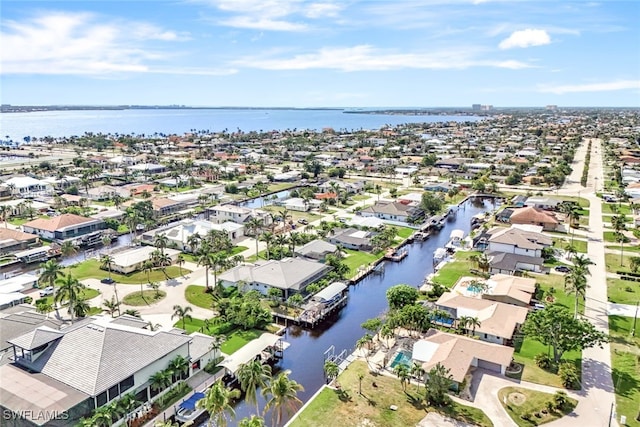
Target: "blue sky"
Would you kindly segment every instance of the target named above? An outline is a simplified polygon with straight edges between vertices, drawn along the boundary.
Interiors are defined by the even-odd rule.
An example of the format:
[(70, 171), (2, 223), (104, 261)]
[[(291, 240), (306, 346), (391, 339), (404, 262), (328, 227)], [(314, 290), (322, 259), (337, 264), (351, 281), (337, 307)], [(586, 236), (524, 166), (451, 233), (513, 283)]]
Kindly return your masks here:
[(468, 106), (477, 103), (499, 106), (640, 106), (640, 1), (570, 1), (426, 0), (306, 1), (300, 0), (48, 1), (2, 0), (0, 35), (0, 76), (2, 104), (181, 104), (197, 106), (388, 107)]

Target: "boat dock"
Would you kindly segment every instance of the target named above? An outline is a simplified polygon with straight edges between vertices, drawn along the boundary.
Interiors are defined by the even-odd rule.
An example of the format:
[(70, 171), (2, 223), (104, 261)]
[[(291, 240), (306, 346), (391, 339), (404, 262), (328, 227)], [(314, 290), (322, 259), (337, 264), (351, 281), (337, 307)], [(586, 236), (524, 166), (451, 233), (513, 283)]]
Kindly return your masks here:
[(295, 317), (274, 312), (272, 314), (276, 319), (278, 318), (302, 326), (313, 328), (341, 309), (347, 304), (348, 298), (348, 284), (341, 282), (334, 282), (311, 297), (310, 301), (303, 306), (303, 310), (299, 316)]
[(404, 258), (408, 256), (408, 252), (406, 249), (400, 250), (390, 249), (385, 253), (384, 257), (385, 259), (390, 261), (399, 262), (403, 260)]

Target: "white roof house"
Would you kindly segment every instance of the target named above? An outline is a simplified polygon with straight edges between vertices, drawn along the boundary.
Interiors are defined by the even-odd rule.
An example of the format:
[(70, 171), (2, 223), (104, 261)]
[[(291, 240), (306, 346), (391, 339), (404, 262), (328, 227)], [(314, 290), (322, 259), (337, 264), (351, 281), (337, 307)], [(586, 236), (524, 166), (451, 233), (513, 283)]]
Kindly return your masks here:
[(33, 197), (47, 195), (51, 194), (53, 190), (53, 186), (46, 181), (40, 180), (27, 176), (16, 176), (5, 181), (2, 185), (9, 188), (13, 187), (13, 194), (22, 196), (23, 197)]
[[(111, 267), (114, 271), (118, 271), (124, 273), (129, 273), (138, 270), (143, 262), (150, 259), (151, 254), (158, 249), (152, 246), (142, 246), (122, 252), (112, 256), (113, 260)], [(165, 248), (164, 251), (174, 263), (180, 251), (175, 249)]]

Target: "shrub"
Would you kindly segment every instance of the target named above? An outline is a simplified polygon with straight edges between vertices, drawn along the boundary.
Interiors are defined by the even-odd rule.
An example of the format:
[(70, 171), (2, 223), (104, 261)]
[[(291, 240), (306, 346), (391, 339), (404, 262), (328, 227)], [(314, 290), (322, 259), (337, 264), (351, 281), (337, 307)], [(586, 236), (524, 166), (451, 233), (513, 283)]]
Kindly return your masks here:
[(634, 292), (631, 286), (626, 286), (625, 289), (626, 292)]
[(559, 367), (558, 373), (561, 379), (563, 386), (568, 389), (580, 389), (580, 378), (577, 370), (575, 366), (571, 363), (562, 363)]
[(544, 353), (540, 353), (535, 356), (534, 357), (534, 361), (539, 368), (547, 370), (550, 369), (552, 365), (552, 361), (550, 357), (546, 354)]
[(532, 414), (530, 413), (524, 413), (520, 416), (523, 420), (527, 421), (531, 420), (532, 416)]
[(563, 391), (557, 391), (553, 397), (553, 399), (554, 407), (559, 410), (563, 410), (565, 408), (569, 401), (568, 395)]

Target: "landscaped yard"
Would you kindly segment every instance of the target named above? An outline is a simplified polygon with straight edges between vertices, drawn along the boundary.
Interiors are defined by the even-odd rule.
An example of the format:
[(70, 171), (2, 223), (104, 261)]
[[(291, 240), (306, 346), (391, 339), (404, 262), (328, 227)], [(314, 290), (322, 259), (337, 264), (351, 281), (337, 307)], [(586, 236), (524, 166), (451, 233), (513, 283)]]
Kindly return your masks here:
[(572, 244), (578, 253), (587, 253), (587, 241), (574, 238), (572, 243), (570, 238), (560, 238), (554, 237), (553, 239), (554, 247), (560, 249), (565, 250), (568, 245)]
[[(86, 288), (81, 290), (79, 295), (79, 299), (85, 300), (87, 301), (96, 297), (101, 293), (97, 290), (92, 288)], [(50, 295), (42, 298), (36, 298), (36, 300), (44, 299), (46, 303), (54, 305), (54, 296)], [(63, 302), (62, 306), (66, 306), (68, 304), (65, 302)]]
[(480, 252), (474, 251), (461, 251), (455, 253), (455, 260), (447, 263), (441, 268), (433, 279), (433, 282), (445, 286), (449, 288), (455, 284), (460, 277), (467, 276), (475, 276), (470, 273), (470, 269), (477, 269), (477, 265), (470, 261), (469, 257), (480, 254)]
[[(564, 274), (554, 274), (530, 274), (530, 277), (536, 279), (536, 281), (544, 292), (553, 296), (553, 302), (564, 306), (573, 312), (575, 307), (575, 294), (567, 294), (564, 290), (564, 282), (566, 275)], [(584, 312), (584, 301), (580, 298), (579, 305), (579, 311)], [(543, 301), (545, 304), (551, 301)]]
[[(633, 318), (617, 316), (609, 316), (613, 378), (616, 395), (616, 411), (618, 415), (625, 415), (627, 419), (626, 426), (640, 427), (640, 421), (635, 417), (640, 417), (640, 332), (636, 332), (636, 337), (630, 335), (634, 322)], [(636, 325), (636, 331), (640, 324), (640, 320)]]
[[(557, 374), (542, 369), (537, 366), (534, 361), (534, 357), (538, 354), (542, 353), (549, 354), (549, 348), (543, 344), (533, 339), (525, 338), (519, 352), (514, 353), (513, 359), (517, 362), (525, 365), (521, 378), (522, 380), (555, 387), (562, 388), (562, 382), (560, 378)], [(581, 377), (581, 351), (573, 351), (564, 353), (562, 360), (568, 361), (572, 361)]]
[(357, 272), (359, 267), (363, 266), (367, 266), (372, 263), (379, 259), (383, 256), (383, 252), (371, 253), (367, 252), (348, 249), (344, 249), (344, 252), (347, 254), (343, 260), (343, 263), (349, 267), (349, 272), (347, 276), (352, 278)]
[[(113, 272), (111, 274), (112, 279), (118, 283), (127, 284), (134, 284), (138, 285), (141, 283), (158, 282), (167, 280), (167, 277), (171, 278), (180, 277), (181, 274), (179, 266), (170, 266), (166, 268), (167, 276), (163, 273), (160, 269), (156, 269), (149, 273), (149, 275), (145, 272), (140, 271), (125, 275)], [(91, 259), (64, 269), (65, 273), (70, 273), (79, 280), (83, 280), (89, 278), (103, 279), (109, 276), (108, 271), (101, 269), (99, 260)], [(188, 274), (190, 270), (182, 268), (182, 274)]]
[[(568, 414), (574, 409), (577, 404), (576, 400), (571, 398), (567, 398), (568, 402), (562, 409), (548, 408), (548, 402), (553, 402), (554, 395), (552, 394), (516, 387), (506, 387), (498, 391), (498, 397), (503, 406), (516, 424), (521, 427), (526, 427), (548, 423)], [(530, 417), (528, 421), (520, 416)]]
[(156, 292), (155, 290), (145, 290), (141, 292), (138, 291), (130, 293), (124, 296), (123, 300), (122, 300), (124, 304), (132, 306), (145, 306), (153, 304), (158, 302), (166, 296), (166, 292), (160, 290)]
[(206, 287), (197, 285), (188, 285), (185, 291), (185, 298), (189, 303), (199, 307), (207, 309), (211, 309), (213, 300), (211, 293), (206, 293)]
[(408, 227), (396, 227), (397, 233), (397, 235), (403, 239), (403, 240), (411, 236), (416, 230), (413, 229)]
[(243, 330), (238, 329), (233, 332), (227, 335), (227, 338), (220, 348), (222, 352), (229, 355), (232, 354), (245, 345), (249, 342), (255, 339), (260, 337), (266, 331), (257, 329)]
[[(446, 415), (475, 425), (486, 426), (493, 425), (484, 412), (476, 408), (455, 403), (443, 409), (424, 406), (424, 388), (417, 389), (415, 385), (408, 385), (404, 392), (400, 382), (397, 378), (370, 374), (366, 363), (356, 360), (336, 379), (340, 385), (340, 391), (326, 387), (291, 424), (291, 427), (339, 427), (374, 426), (397, 427), (414, 426), (431, 411), (441, 412)], [(359, 375), (362, 375), (362, 396), (359, 392)], [(391, 405), (395, 405), (398, 410), (390, 410)]]
[(608, 300), (615, 303), (624, 304), (636, 304), (640, 299), (640, 282), (628, 281), (619, 279), (609, 278), (607, 279), (608, 293)]

